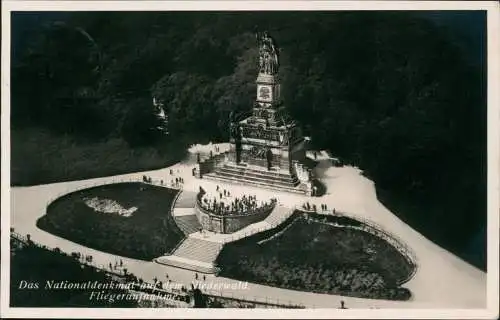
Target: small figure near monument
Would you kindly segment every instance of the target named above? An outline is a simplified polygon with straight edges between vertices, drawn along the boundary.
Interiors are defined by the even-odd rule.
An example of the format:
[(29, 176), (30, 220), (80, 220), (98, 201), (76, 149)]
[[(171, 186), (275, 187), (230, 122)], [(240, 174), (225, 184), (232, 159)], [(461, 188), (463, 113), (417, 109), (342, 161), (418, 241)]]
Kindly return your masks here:
[(272, 152), (269, 148), (266, 153), (267, 166), (267, 170), (270, 171), (272, 166), (272, 162), (273, 156)]

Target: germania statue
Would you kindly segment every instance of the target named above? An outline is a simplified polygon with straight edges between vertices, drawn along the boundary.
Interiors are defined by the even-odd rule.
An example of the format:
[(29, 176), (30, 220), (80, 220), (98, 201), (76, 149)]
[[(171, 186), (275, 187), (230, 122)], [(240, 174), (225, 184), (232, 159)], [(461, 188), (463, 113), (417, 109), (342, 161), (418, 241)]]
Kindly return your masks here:
[(277, 74), (279, 65), (278, 52), (273, 39), (269, 36), (267, 31), (262, 34), (257, 33), (257, 39), (259, 46), (259, 72), (262, 73), (272, 75)]

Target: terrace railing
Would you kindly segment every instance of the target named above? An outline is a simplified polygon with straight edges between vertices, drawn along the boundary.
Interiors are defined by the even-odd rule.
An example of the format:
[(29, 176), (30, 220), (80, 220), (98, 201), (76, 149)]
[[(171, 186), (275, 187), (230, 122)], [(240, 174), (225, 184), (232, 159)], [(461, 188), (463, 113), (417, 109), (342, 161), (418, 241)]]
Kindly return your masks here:
[[(345, 217), (361, 222), (363, 226), (351, 226), (345, 225), (341, 227), (347, 227), (364, 231), (379, 237), (385, 240), (405, 256), (406, 260), (412, 265), (412, 271), (410, 275), (404, 279), (398, 281), (398, 285), (406, 282), (413, 277), (417, 270), (418, 266), (418, 258), (412, 249), (399, 237), (388, 231), (382, 226), (371, 220), (352, 214), (335, 210), (335, 214), (333, 211), (328, 211), (331, 215)], [(317, 211), (304, 209), (303, 207), (296, 207), (297, 210), (312, 213), (320, 213)]]
[(223, 293), (223, 291), (209, 290), (204, 290), (204, 294), (209, 297), (216, 298), (220, 298), (224, 300), (233, 302), (237, 303), (248, 304), (255, 306), (264, 306), (268, 308), (287, 308), (302, 309), (306, 307), (302, 304), (294, 303), (291, 301), (275, 299), (269, 297), (253, 296), (248, 296), (236, 294), (230, 293), (232, 294)]
[[(186, 240), (187, 236), (179, 229), (181, 236), (182, 234), (183, 239), (175, 246), (165, 253), (165, 255), (171, 255), (179, 248), (182, 243)], [(182, 190), (179, 190), (176, 195), (172, 202), (169, 215), (170, 214), (174, 220), (175, 222), (175, 219), (173, 215), (173, 210), (174, 212), (175, 205), (179, 197), (182, 192)], [(177, 223), (175, 223), (177, 227)]]
[(265, 215), (270, 213), (276, 206), (277, 201), (276, 200), (255, 209), (251, 209), (237, 214), (220, 214), (205, 207), (207, 205), (203, 203), (202, 199), (203, 193), (198, 193), (196, 200), (196, 204), (197, 208), (201, 210), (204, 213), (212, 216), (223, 217), (237, 217), (241, 216), (260, 215)]
[[(133, 278), (137, 278), (131, 273), (126, 271), (126, 267), (124, 266), (118, 267), (114, 269), (101, 264), (97, 264), (96, 262), (87, 260), (87, 256), (79, 254), (78, 259), (74, 259), (80, 264), (86, 266), (107, 274), (115, 278), (121, 279), (121, 281), (125, 281), (126, 277)], [(143, 281), (141, 282), (135, 282), (131, 284), (131, 288), (137, 291), (155, 291), (155, 292), (172, 294), (175, 296), (188, 295), (186, 294), (174, 289), (169, 290), (158, 287), (152, 282)], [(31, 239), (14, 231), (11, 231), (10, 235), (12, 239), (19, 241), (27, 245), (35, 246), (42, 249), (51, 251), (68, 256), (73, 256), (71, 255), (77, 252), (68, 253), (63, 251), (58, 248), (50, 248)]]
[(134, 178), (110, 178), (109, 180), (94, 182), (87, 183), (68, 188), (65, 191), (57, 193), (56, 195), (49, 198), (46, 204), (47, 206), (59, 198), (63, 196), (74, 192), (96, 187), (115, 184), (124, 183), (143, 183), (152, 185), (157, 186), (166, 187), (172, 189), (183, 190), (183, 183), (171, 183), (164, 181), (163, 184), (161, 179), (153, 180), (149, 182), (144, 181), (141, 177), (136, 177)]
[[(293, 303), (290, 301), (275, 299), (268, 297), (242, 295), (215, 290), (203, 289), (202, 293), (208, 297), (217, 298), (228, 301), (250, 305), (263, 306), (270, 308), (306, 308), (301, 304)], [(173, 288), (167, 289), (163, 288), (152, 282), (143, 281), (141, 282), (134, 282), (130, 284), (130, 289), (135, 291), (171, 297), (171, 302), (175, 305), (181, 307), (186, 307), (185, 301), (188, 293), (178, 289)], [(123, 267), (117, 270), (110, 269), (101, 264), (100, 266), (94, 262), (90, 262), (86, 260), (86, 256), (80, 255), (77, 261), (79, 264), (87, 266), (108, 274), (116, 279), (121, 279), (122, 282), (126, 282), (126, 276), (136, 278), (132, 273), (126, 273)], [(10, 233), (12, 239), (19, 241), (27, 245), (32, 245), (47, 250), (68, 256), (73, 255), (62, 251), (57, 248), (49, 248), (23, 235), (18, 233), (12, 229)], [(176, 287), (181, 287), (178, 283)]]

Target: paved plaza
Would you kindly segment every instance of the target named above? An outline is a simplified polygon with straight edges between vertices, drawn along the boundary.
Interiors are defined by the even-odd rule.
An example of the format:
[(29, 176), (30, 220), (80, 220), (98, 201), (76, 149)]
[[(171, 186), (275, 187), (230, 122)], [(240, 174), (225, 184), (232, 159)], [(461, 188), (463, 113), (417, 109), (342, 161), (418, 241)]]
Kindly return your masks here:
[[(320, 208), (321, 204), (327, 204), (328, 209), (335, 209), (363, 219), (367, 219), (377, 224), (406, 243), (413, 251), (417, 259), (418, 268), (413, 278), (402, 286), (410, 289), (414, 297), (409, 301), (390, 301), (354, 298), (333, 295), (310, 293), (249, 283), (245, 288), (226, 288), (222, 291), (225, 295), (251, 299), (257, 297), (302, 304), (308, 307), (338, 307), (342, 299), (348, 308), (486, 308), (486, 274), (433, 243), (404, 223), (377, 200), (374, 183), (362, 175), (359, 169), (347, 166), (341, 167), (332, 167), (330, 158), (324, 153), (319, 153), (319, 163), (315, 170), (315, 174), (327, 188), (327, 193), (320, 197), (311, 197), (240, 185), (231, 185), (193, 177), (192, 170), (194, 163), (182, 162), (164, 169), (78, 181), (65, 182), (26, 187), (12, 187), (11, 192), (11, 225), (19, 234), (30, 234), (32, 239), (51, 248), (57, 247), (66, 252), (80, 252), (85, 255), (92, 255), (94, 263), (104, 266), (121, 258), (128, 271), (149, 282), (154, 278), (162, 280), (167, 273), (170, 279), (188, 286), (194, 281), (194, 272), (147, 261), (142, 261), (114, 255), (94, 250), (50, 234), (36, 227), (36, 220), (45, 214), (47, 205), (56, 198), (72, 191), (102, 184), (125, 181), (141, 181), (144, 175), (150, 177), (155, 181), (169, 181), (173, 178), (183, 177), (182, 193), (192, 196), (202, 187), (210, 190), (215, 189), (217, 185), (230, 191), (232, 196), (249, 195), (256, 195), (258, 199), (278, 198), (278, 210), (275, 214), (276, 222), (286, 218), (294, 209), (308, 202)], [(189, 237), (216, 243), (220, 246), (236, 237), (251, 234), (271, 226), (265, 220), (229, 235), (209, 233), (192, 232)], [(173, 215), (185, 216), (193, 215), (189, 210), (189, 197), (182, 200), (185, 206), (174, 210)], [(206, 282), (216, 281), (229, 284), (240, 282), (207, 274)], [(222, 144), (219, 149), (223, 152), (228, 144)]]

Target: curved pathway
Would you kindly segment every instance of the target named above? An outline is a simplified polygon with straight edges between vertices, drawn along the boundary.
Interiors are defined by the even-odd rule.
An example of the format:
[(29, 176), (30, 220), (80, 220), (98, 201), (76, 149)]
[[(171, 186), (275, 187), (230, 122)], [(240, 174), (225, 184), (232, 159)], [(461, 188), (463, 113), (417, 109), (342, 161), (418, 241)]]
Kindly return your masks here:
[[(232, 193), (240, 192), (278, 198), (281, 204), (291, 208), (302, 205), (306, 201), (318, 205), (325, 203), (332, 208), (374, 221), (386, 230), (403, 240), (414, 252), (418, 260), (419, 267), (414, 277), (404, 286), (410, 289), (414, 295), (412, 300), (404, 302), (353, 298), (333, 295), (310, 293), (265, 286), (251, 283), (242, 288), (239, 281), (207, 275), (207, 283), (214, 282), (228, 284), (237, 284), (236, 288), (226, 287), (222, 292), (226, 295), (251, 299), (255, 297), (268, 297), (273, 300), (286, 301), (311, 307), (338, 307), (342, 299), (348, 308), (486, 308), (486, 274), (433, 243), (401, 221), (377, 200), (373, 182), (362, 176), (357, 168), (347, 167), (339, 168), (331, 167), (327, 161), (322, 161), (317, 169), (322, 181), (327, 187), (327, 193), (322, 197), (314, 198), (242, 186), (231, 186)], [(171, 167), (165, 169), (78, 181), (64, 182), (28, 187), (15, 187), (11, 189), (11, 225), (18, 233), (31, 235), (34, 241), (69, 252), (75, 251), (93, 256), (95, 262), (104, 266), (121, 258), (128, 270), (139, 277), (148, 280), (155, 278), (164, 279), (167, 273), (171, 279), (188, 285), (194, 281), (194, 272), (146, 261), (142, 261), (118, 256), (95, 250), (55, 236), (37, 228), (35, 224), (37, 219), (45, 214), (46, 205), (54, 199), (69, 192), (91, 186), (128, 180), (141, 180), (144, 174), (156, 180), (170, 180), (170, 168), (176, 176), (182, 176), (185, 181), (183, 189), (196, 192), (200, 185), (211, 184), (216, 182), (191, 177), (192, 164), (179, 163)]]

